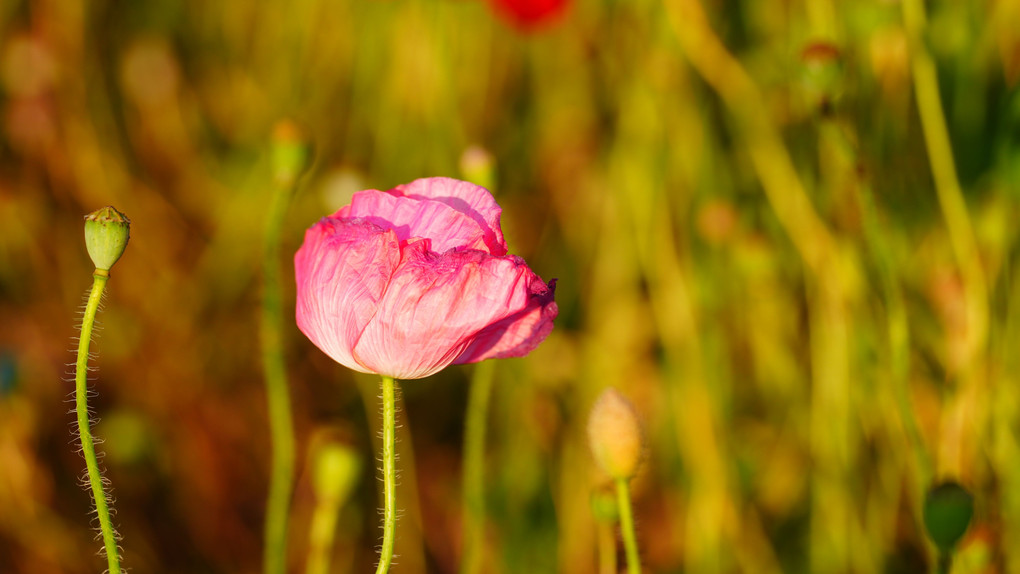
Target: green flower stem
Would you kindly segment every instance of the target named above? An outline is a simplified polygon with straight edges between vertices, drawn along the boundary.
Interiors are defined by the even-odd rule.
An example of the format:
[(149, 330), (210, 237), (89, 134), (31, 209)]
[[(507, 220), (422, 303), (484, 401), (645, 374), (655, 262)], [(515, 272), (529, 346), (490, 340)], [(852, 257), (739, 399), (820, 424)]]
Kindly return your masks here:
[(333, 546), (341, 499), (333, 496), (319, 501), (314, 510), (310, 527), (309, 542), (309, 555), (305, 574), (328, 574), (329, 570), (331, 554)]
[(388, 572), (392, 560), (396, 519), (395, 500), (395, 484), (396, 480), (395, 461), (395, 392), (396, 382), (392, 377), (382, 376), (383, 426), (383, 437), (382, 453), (384, 488), (384, 507), (383, 540), (376, 574), (384, 574)]
[(264, 530), (264, 573), (269, 574), (283, 574), (286, 570), (288, 516), (294, 480), (295, 444), (287, 377), (283, 353), (283, 319), (279, 257), (281, 232), (293, 181), (288, 184), (278, 185), (273, 197), (265, 230), (263, 250), (263, 292), (260, 329), (263, 367), (266, 384), (272, 452), (271, 474)]
[(79, 340), (76, 367), (76, 406), (79, 431), (83, 454), (86, 462), (88, 476), (104, 542), (110, 574), (120, 574), (121, 570), (117, 537), (112, 524), (108, 501), (100, 472), (90, 427), (89, 413), (87, 403), (87, 377), (90, 341), (95, 318), (102, 295), (109, 277), (108, 271), (96, 269), (93, 275), (94, 279), (83, 318)]
[(640, 560), (637, 547), (635, 530), (629, 490), (629, 481), (624, 478), (616, 478), (617, 499), (620, 521), (621, 533), (623, 538), (628, 568), (628, 574), (641, 574)]
[(486, 361), (477, 364), (470, 383), (464, 441), (463, 494), (462, 519), (463, 542), (464, 546), (461, 565), (461, 574), (477, 574), (480, 570), (483, 558), (485, 503), (484, 480), (484, 460), (486, 428), (492, 385), (494, 377), (494, 362)]

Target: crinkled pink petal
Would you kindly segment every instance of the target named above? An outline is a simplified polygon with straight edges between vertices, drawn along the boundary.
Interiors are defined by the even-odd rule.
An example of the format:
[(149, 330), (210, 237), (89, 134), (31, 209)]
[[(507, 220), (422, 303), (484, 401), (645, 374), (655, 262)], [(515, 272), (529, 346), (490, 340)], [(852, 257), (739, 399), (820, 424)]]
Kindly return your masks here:
[(296, 321), (299, 328), (316, 346), (339, 363), (360, 372), (377, 372), (356, 360), (352, 352), (362, 333), (376, 312), (380, 300), (386, 291), (390, 278), (400, 261), (400, 246), (395, 233), (363, 220), (326, 217), (307, 230), (304, 242), (295, 256), (295, 273), (297, 286)]
[(441, 370), (463, 354), (477, 333), (527, 308), (531, 299), (527, 281), (532, 274), (518, 257), (495, 257), (476, 250), (451, 251), (441, 254), (430, 251), (427, 241), (417, 241), (405, 246), (401, 263), (394, 273), (376, 314), (364, 331), (353, 353), (358, 362), (376, 372), (402, 379), (421, 378)]
[[(486, 189), (472, 183), (445, 177), (420, 178), (407, 184), (400, 185), (388, 192), (410, 198), (441, 202), (474, 219), (484, 231), (484, 239), (490, 254), (499, 256), (507, 254), (507, 248), (500, 225), (501, 209), (490, 192)], [(434, 238), (430, 235), (418, 235), (420, 236)]]
[(297, 321), (300, 329), (330, 357), (355, 370), (409, 379), (430, 375), (453, 363), (467, 363), (493, 358), (524, 356), (549, 334), (558, 311), (553, 298), (553, 283), (547, 285), (518, 257), (508, 255), (499, 223), (501, 210), (487, 189), (448, 178), (427, 178), (383, 192), (371, 190), (356, 193), (351, 204), (309, 229), (295, 260), (298, 289)]
[(456, 248), (466, 248), (490, 251), (486, 241), (486, 232), (475, 219), (439, 201), (403, 197), (390, 192), (368, 190), (355, 193), (351, 204), (337, 213), (342, 217), (361, 217), (384, 228), (393, 229), (400, 240), (405, 241), (415, 238), (430, 238), (434, 251), (441, 252)]
[(470, 345), (454, 360), (453, 364), (473, 363), (492, 358), (522, 357), (528, 354), (542, 342), (553, 328), (553, 320), (558, 316), (558, 308), (554, 300), (555, 279), (547, 285), (535, 274), (528, 269), (526, 280), (529, 297), (528, 303), (525, 308), (487, 327), (475, 335)]

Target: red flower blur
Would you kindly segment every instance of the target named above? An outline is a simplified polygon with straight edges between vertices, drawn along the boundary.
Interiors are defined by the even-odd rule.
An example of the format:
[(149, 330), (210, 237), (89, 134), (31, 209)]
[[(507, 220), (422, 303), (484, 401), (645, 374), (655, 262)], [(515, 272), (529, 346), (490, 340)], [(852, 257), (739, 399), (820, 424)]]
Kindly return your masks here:
[(495, 11), (511, 24), (521, 30), (532, 30), (558, 20), (565, 12), (570, 0), (491, 0)]

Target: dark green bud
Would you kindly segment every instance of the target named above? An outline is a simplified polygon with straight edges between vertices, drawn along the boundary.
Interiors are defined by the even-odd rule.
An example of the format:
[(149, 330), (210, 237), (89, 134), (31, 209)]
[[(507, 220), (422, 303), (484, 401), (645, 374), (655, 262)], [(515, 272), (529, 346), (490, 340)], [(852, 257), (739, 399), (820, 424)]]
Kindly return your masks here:
[(941, 553), (949, 554), (967, 530), (973, 515), (974, 508), (972, 495), (957, 483), (949, 481), (935, 486), (928, 492), (925, 500), (923, 512), (923, 517), (926, 529), (929, 536)]
[(97, 270), (108, 271), (117, 262), (124, 252), (129, 240), (130, 220), (122, 213), (111, 206), (106, 206), (85, 216), (85, 239), (88, 252)]

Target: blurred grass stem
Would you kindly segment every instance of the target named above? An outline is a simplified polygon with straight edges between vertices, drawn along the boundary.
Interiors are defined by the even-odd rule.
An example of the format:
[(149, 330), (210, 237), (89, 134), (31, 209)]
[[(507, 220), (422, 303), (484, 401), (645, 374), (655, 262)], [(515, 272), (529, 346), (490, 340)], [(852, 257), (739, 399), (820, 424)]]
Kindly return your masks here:
[(813, 384), (811, 403), (812, 455), (818, 469), (812, 487), (812, 566), (836, 570), (850, 569), (853, 513), (840, 487), (850, 471), (853, 454), (850, 441), (849, 382), (847, 345), (850, 329), (839, 246), (816, 211), (766, 103), (767, 99), (737, 58), (731, 53), (712, 29), (699, 0), (673, 0), (667, 3), (668, 15), (685, 57), (703, 80), (717, 93), (734, 119), (736, 130), (748, 153), (768, 201), (778, 220), (796, 248), (814, 283), (814, 294), (810, 300), (812, 372)]
[(731, 54), (712, 30), (705, 14), (698, 0), (673, 0), (667, 3), (668, 14), (685, 56), (705, 82), (710, 85), (724, 102), (735, 119), (771, 207), (807, 265), (819, 276), (825, 276), (834, 248), (833, 239), (815, 211), (777, 129), (771, 121), (772, 115), (765, 105), (766, 99), (736, 58)]
[(264, 531), (264, 574), (282, 574), (286, 572), (287, 538), (290, 502), (294, 484), (295, 445), (290, 398), (283, 351), (283, 317), (279, 258), (282, 227), (295, 179), (279, 180), (275, 186), (266, 224), (263, 248), (263, 293), (260, 328), (263, 368), (266, 384), (272, 451), (271, 474)]
[(376, 574), (385, 574), (389, 569), (393, 554), (396, 518), (395, 501), (396, 480), (395, 459), (395, 389), (396, 383), (392, 377), (382, 376), (381, 386), (383, 406), (382, 460), (383, 466), (384, 496), (383, 540)]
[(599, 574), (617, 574), (617, 558), (616, 540), (614, 535), (612, 522), (607, 521), (599, 521), (597, 524), (598, 534), (598, 562)]
[(858, 185), (865, 238), (876, 262), (887, 307), (887, 332), (890, 355), (890, 364), (894, 393), (902, 424), (919, 472), (919, 483), (916, 487), (918, 492), (926, 487), (931, 478), (931, 465), (911, 402), (909, 384), (910, 356), (910, 337), (907, 313), (902, 290), (894, 275), (894, 264), (883, 236), (877, 214), (873, 192), (867, 184)]
[(924, 44), (923, 35), (926, 24), (925, 8), (922, 0), (903, 0), (902, 5), (904, 22), (910, 43), (912, 70), (917, 104), (940, 208), (946, 223), (952, 247), (963, 276), (968, 317), (971, 322), (968, 326), (968, 360), (983, 345), (988, 323), (987, 285), (962, 190), (959, 183), (938, 86), (936, 64)]
[(641, 568), (636, 539), (635, 529), (630, 497), (629, 484), (628, 480), (623, 478), (616, 478), (616, 484), (617, 498), (621, 532), (624, 544), (628, 570), (628, 574), (641, 574)]
[(327, 497), (319, 500), (315, 507), (311, 521), (309, 537), (309, 553), (306, 568), (306, 574), (328, 574), (330, 570), (330, 564), (337, 523), (342, 498), (336, 497)]
[(99, 467), (90, 426), (90, 420), (87, 402), (87, 381), (89, 350), (94, 323), (100, 301), (109, 277), (108, 271), (96, 269), (93, 275), (94, 279), (82, 321), (76, 364), (76, 403), (77, 419), (83, 455), (86, 462), (88, 478), (99, 521), (110, 574), (120, 574), (121, 570), (117, 535), (113, 528), (108, 501)]
[(463, 527), (463, 553), (460, 572), (464, 574), (477, 574), (480, 570), (482, 563), (485, 534), (485, 505), (484, 470), (486, 428), (494, 374), (494, 361), (483, 361), (475, 366), (470, 383), (465, 427), (464, 450), (462, 519)]

